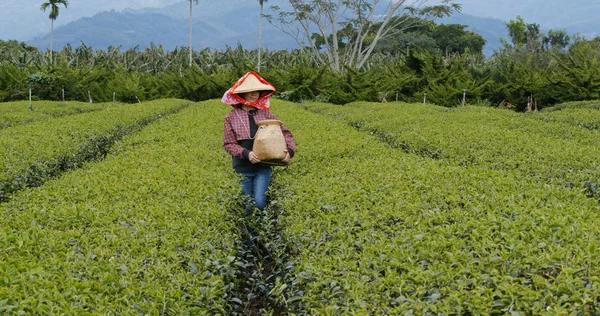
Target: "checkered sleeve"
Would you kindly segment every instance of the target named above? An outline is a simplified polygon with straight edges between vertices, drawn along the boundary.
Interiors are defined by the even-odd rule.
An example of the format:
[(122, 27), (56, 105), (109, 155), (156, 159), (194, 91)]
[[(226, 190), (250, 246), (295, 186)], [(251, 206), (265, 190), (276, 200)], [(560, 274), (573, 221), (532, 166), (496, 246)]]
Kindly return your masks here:
[(242, 159), (245, 158), (243, 154), (245, 149), (240, 145), (238, 143), (236, 137), (232, 120), (228, 115), (224, 121), (224, 129), (223, 146), (226, 151), (234, 157)]
[(290, 157), (294, 156), (296, 152), (296, 145), (294, 141), (293, 136), (290, 130), (288, 129), (283, 125), (281, 127), (285, 140), (287, 146), (289, 150)]

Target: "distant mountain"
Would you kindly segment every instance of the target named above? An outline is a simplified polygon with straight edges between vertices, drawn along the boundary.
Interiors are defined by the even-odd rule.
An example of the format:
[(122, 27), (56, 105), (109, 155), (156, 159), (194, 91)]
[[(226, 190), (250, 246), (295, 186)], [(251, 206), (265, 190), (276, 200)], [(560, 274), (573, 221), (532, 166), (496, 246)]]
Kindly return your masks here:
[[(55, 25), (54, 46), (57, 50), (68, 43), (76, 47), (82, 42), (96, 49), (106, 49), (109, 45), (130, 48), (137, 46), (143, 49), (153, 43), (171, 49), (189, 45), (188, 31), (189, 1), (173, 0), (105, 0), (101, 1), (73, 0), (67, 9), (63, 8)], [(589, 38), (597, 36), (600, 29), (600, 20), (595, 17), (596, 12), (600, 12), (600, 0), (573, 0), (567, 3), (563, 0), (461, 0), (463, 12), (435, 22), (445, 24), (454, 23), (467, 25), (468, 29), (481, 35), (488, 41), (483, 51), (488, 57), (501, 46), (500, 38), (507, 38), (506, 22), (521, 15), (527, 23), (539, 23), (543, 30), (564, 29), (570, 34), (579, 33)], [(220, 49), (240, 43), (244, 48), (253, 49), (257, 47), (259, 5), (257, 0), (216, 1), (200, 0), (199, 5), (193, 5), (193, 45), (195, 49), (207, 48)], [(23, 6), (21, 0), (7, 0), (4, 13), (0, 13), (0, 39), (15, 39), (4, 35), (10, 32), (29, 35), (34, 29), (37, 36), (25, 42), (42, 49), (49, 49), (49, 20), (46, 13), (40, 11), (38, 6)], [(271, 49), (296, 49), (299, 45), (289, 36), (263, 20), (263, 47)], [(270, 0), (265, 6), (266, 14), (270, 13), (269, 5), (289, 6), (287, 1)], [(111, 7), (116, 10), (105, 11)]]
[[(6, 40), (13, 39), (20, 41), (26, 41), (38, 36), (49, 32), (51, 25), (49, 17), (49, 11), (44, 12), (40, 10), (40, 5), (45, 1), (3, 0), (0, 12), (0, 39)], [(128, 8), (139, 9), (146, 7), (162, 7), (183, 1), (181, 0), (104, 0), (100, 1), (94, 0), (70, 0), (67, 9), (60, 5), (59, 16), (55, 23), (55, 27), (59, 27), (80, 19), (86, 17), (91, 17), (100, 12), (113, 10), (120, 11)]]
[[(105, 49), (109, 46), (122, 46), (125, 50), (137, 46), (142, 49), (150, 46), (150, 43), (160, 44), (166, 49), (171, 50), (177, 47), (189, 46), (189, 2), (181, 2), (159, 9), (146, 9), (138, 10), (128, 9), (118, 12), (113, 10), (99, 13), (91, 17), (77, 20), (55, 29), (53, 47), (58, 48), (69, 43), (73, 46), (78, 46), (82, 42), (88, 46), (97, 49)], [(251, 49), (258, 47), (259, 5), (253, 2), (246, 5), (230, 6), (229, 11), (223, 11), (227, 8), (223, 6), (204, 7), (193, 5), (193, 45), (195, 49), (209, 48), (216, 49), (223, 49), (228, 46), (234, 47), (240, 43), (245, 48)], [(263, 37), (262, 46), (271, 49), (281, 49), (294, 48), (299, 45), (291, 38), (268, 23), (263, 18)], [(49, 49), (50, 34), (46, 33), (27, 42), (27, 44), (44, 49)]]
[(521, 16), (526, 23), (536, 23), (540, 25), (543, 30), (556, 29), (565, 29), (570, 35), (578, 33), (588, 38), (592, 38), (600, 36), (600, 19), (598, 19), (598, 12), (600, 12), (600, 1), (596, 0), (571, 0), (569, 1), (559, 0), (460, 0), (463, 6), (463, 13), (486, 18), (489, 17), (506, 21), (514, 20), (517, 16)]
[[(93, 17), (78, 20), (55, 30), (54, 41), (54, 47), (61, 47), (69, 43), (73, 46), (78, 46), (82, 42), (88, 46), (99, 49), (105, 49), (109, 46), (122, 46), (129, 49), (138, 45), (143, 48), (148, 46), (152, 42), (163, 45), (166, 49), (185, 45), (189, 41), (187, 25), (167, 16), (159, 14), (145, 14), (141, 15), (125, 12), (110, 11), (97, 14)], [(196, 34), (198, 38), (209, 39), (217, 34), (217, 30), (208, 25), (201, 22), (195, 22)], [(28, 42), (29, 45), (46, 48), (49, 43), (49, 37), (46, 35)]]
[[(142, 49), (149, 47), (150, 43), (161, 44), (166, 50), (189, 45), (189, 2), (181, 2), (162, 8), (147, 8), (139, 10), (128, 9), (118, 12), (114, 10), (99, 13), (91, 17), (80, 19), (55, 29), (54, 48), (61, 47), (69, 43), (73, 46), (78, 46), (82, 42), (91, 47), (98, 49), (105, 49), (109, 46), (122, 46), (125, 50), (137, 46)], [(259, 6), (253, 2), (246, 5), (212, 6), (193, 6), (193, 45), (195, 49), (207, 48), (222, 49), (228, 46), (236, 46), (239, 42), (244, 48), (251, 49), (257, 48)], [(483, 36), (487, 42), (483, 52), (489, 55), (500, 46), (500, 37), (506, 37), (505, 21), (487, 18), (481, 18), (464, 14), (456, 14), (448, 18), (436, 22), (445, 24), (454, 23), (467, 25), (469, 29)], [(263, 47), (271, 49), (292, 49), (300, 46), (289, 36), (263, 20)], [(44, 49), (49, 49), (49, 32), (26, 43)]]
[(444, 19), (444, 22), (469, 25), (468, 29), (480, 34), (486, 39), (487, 43), (483, 52), (489, 57), (497, 48), (501, 47), (500, 38), (508, 39), (508, 32), (506, 28), (506, 23), (511, 20), (515, 20), (520, 15), (526, 23), (536, 23), (540, 25), (542, 30), (546, 32), (551, 29), (560, 30), (566, 30), (569, 35), (579, 34), (591, 39), (600, 35), (600, 21), (597, 17), (600, 10), (600, 0), (574, 0), (567, 2), (563, 0), (480, 0), (462, 0), (463, 12)]
[(598, 12), (600, 12), (600, 1), (596, 0), (570, 0), (570, 1), (558, 0), (459, 0), (462, 4), (464, 13), (486, 18), (489, 17), (507, 21), (514, 20), (518, 14), (528, 23), (538, 23), (545, 29), (566, 29), (573, 33), (577, 32), (589, 37), (600, 36), (600, 21), (598, 18)]

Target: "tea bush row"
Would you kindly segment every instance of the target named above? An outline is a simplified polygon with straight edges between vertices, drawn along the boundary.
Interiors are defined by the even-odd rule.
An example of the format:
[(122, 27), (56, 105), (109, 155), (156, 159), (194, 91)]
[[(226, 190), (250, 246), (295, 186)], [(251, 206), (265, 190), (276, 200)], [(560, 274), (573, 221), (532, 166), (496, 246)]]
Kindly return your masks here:
[[(318, 103), (309, 103), (305, 105), (309, 109), (338, 118), (351, 125), (375, 134), (392, 146), (421, 156), (440, 159), (459, 166), (480, 166), (500, 170), (514, 170), (522, 176), (568, 187), (573, 186), (581, 188), (588, 182), (598, 182), (600, 178), (600, 138), (597, 130), (586, 129), (567, 124), (559, 119), (555, 121), (544, 121), (537, 118), (542, 113), (527, 115), (491, 108), (473, 107), (445, 108), (418, 104), (390, 103), (385, 104), (361, 102), (340, 106)], [(594, 120), (600, 120), (600, 111), (594, 111)], [(549, 116), (560, 114), (560, 111), (547, 114)]]
[[(236, 268), (234, 247), (239, 238), (233, 234), (234, 223), (229, 210), (237, 193), (238, 185), (225, 152), (221, 149), (222, 123), (226, 108), (202, 104), (193, 104), (180, 112), (152, 123), (138, 133), (129, 135), (115, 145), (103, 161), (89, 163), (39, 187), (20, 191), (8, 202), (0, 205), (0, 313), (19, 314), (124, 314), (182, 315), (225, 314)], [(165, 100), (130, 108), (148, 114), (181, 106), (180, 100)], [(132, 116), (128, 110), (119, 112), (123, 117)]]
[[(575, 314), (582, 311), (599, 312), (600, 277), (598, 243), (600, 232), (600, 207), (596, 201), (586, 198), (579, 190), (546, 184), (524, 177), (519, 170), (495, 169), (486, 164), (450, 164), (446, 161), (406, 153), (399, 148), (392, 148), (364, 129), (359, 132), (345, 121), (305, 111), (300, 106), (284, 105), (279, 117), (294, 132), (299, 149), (293, 165), (277, 174), (277, 198), (285, 210), (282, 221), (286, 236), (298, 253), (294, 259), (294, 270), (287, 293), (295, 302), (294, 311), (303, 314), (406, 314), (429, 315), (470, 314)], [(435, 128), (418, 124), (424, 120), (441, 123), (443, 110), (424, 108), (421, 121), (399, 120), (398, 128), (422, 127), (420, 136), (426, 139)], [(339, 116), (364, 114), (360, 118), (366, 119), (379, 108), (343, 106), (337, 112), (325, 107), (318, 108)], [(479, 122), (481, 130), (492, 129), (498, 117)], [(408, 117), (420, 111), (415, 109), (407, 113), (398, 111), (394, 117)], [(514, 127), (524, 129), (528, 121), (513, 120)], [(464, 125), (472, 115), (465, 113)], [(542, 151), (543, 141), (535, 149)], [(383, 122), (366, 120), (370, 124)]]
[(598, 132), (600, 128), (600, 105), (596, 105), (596, 108), (567, 108), (559, 110), (545, 112), (547, 111), (529, 114), (534, 118), (544, 121), (555, 122), (561, 122)]
[(94, 111), (101, 110), (110, 105), (106, 103), (91, 103), (71, 101), (63, 103), (52, 101), (37, 101), (33, 103), (33, 111), (30, 111), (30, 105), (28, 101), (21, 101), (17, 102), (0, 103), (0, 129), (4, 128), (33, 122), (46, 119)]
[(138, 130), (148, 123), (165, 115), (179, 110), (188, 102), (183, 100), (162, 100), (140, 104), (122, 105), (106, 108), (105, 110), (66, 116), (48, 120), (43, 120), (29, 124), (17, 126), (0, 130), (0, 147), (2, 151), (0, 158), (0, 202), (9, 198), (10, 193), (14, 192), (26, 187), (36, 186), (66, 170), (79, 166), (87, 161), (103, 157), (107, 149), (116, 140), (133, 131)]

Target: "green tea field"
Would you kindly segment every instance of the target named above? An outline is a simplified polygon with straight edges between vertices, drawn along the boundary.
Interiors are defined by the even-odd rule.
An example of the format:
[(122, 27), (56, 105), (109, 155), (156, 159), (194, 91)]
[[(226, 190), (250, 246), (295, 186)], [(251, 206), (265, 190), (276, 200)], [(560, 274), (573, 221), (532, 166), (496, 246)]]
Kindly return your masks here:
[[(238, 179), (231, 166), (231, 157), (222, 149), (223, 118), (231, 108), (215, 99), (198, 103), (172, 98), (135, 104), (35, 102), (33, 113), (26, 102), (0, 103), (0, 315), (56, 314), (87, 315), (600, 315), (600, 108), (571, 106), (551, 111), (526, 113), (476, 106), (448, 108), (420, 104), (359, 102), (342, 105), (272, 101), (272, 111), (292, 132), (299, 149), (288, 167), (275, 167), (267, 209), (245, 218)], [(244, 244), (247, 226), (257, 229), (259, 249), (247, 249)]]

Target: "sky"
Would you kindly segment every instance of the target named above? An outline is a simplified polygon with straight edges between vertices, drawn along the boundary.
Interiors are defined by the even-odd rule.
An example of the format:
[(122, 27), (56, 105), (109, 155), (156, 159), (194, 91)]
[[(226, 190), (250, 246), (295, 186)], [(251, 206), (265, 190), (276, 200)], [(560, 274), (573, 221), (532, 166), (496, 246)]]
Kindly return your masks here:
[[(593, 14), (600, 6), (600, 0), (572, 0), (568, 1), (560, 0), (454, 0), (463, 6), (463, 13), (484, 17), (490, 17), (507, 21), (514, 19), (518, 13), (528, 22), (534, 22), (550, 28), (563, 28), (576, 25), (586, 19), (597, 21), (597, 14)], [(50, 32), (51, 25), (48, 13), (40, 10), (40, 6), (45, 0), (0, 0), (3, 9), (0, 13), (0, 40), (15, 39), (21, 41), (27, 41), (41, 34), (46, 34)], [(69, 0), (68, 8), (61, 7), (58, 19), (55, 22), (55, 28), (81, 18), (93, 16), (99, 12), (113, 10), (120, 11), (127, 8), (136, 9), (147, 7), (165, 7), (180, 2), (186, 2), (190, 0)], [(198, 10), (202, 10), (202, 6), (210, 3), (213, 7), (217, 1), (225, 6), (230, 6), (234, 3), (257, 3), (259, 0), (199, 0)], [(436, 4), (444, 0), (406, 0), (406, 3), (421, 2), (428, 4)], [(280, 4), (286, 0), (269, 0), (265, 3), (268, 6)], [(573, 18), (574, 14), (578, 18)]]
[[(21, 41), (26, 41), (41, 33), (50, 32), (51, 22), (48, 17), (49, 11), (44, 12), (39, 9), (44, 0), (0, 0), (2, 4), (3, 9), (0, 14), (0, 40), (15, 39)], [(69, 0), (68, 8), (60, 7), (58, 19), (55, 22), (55, 27), (63, 25), (83, 17), (90, 17), (99, 12), (113, 10), (120, 11), (127, 8), (137, 9), (147, 7), (164, 7), (183, 0), (75, 0)]]

